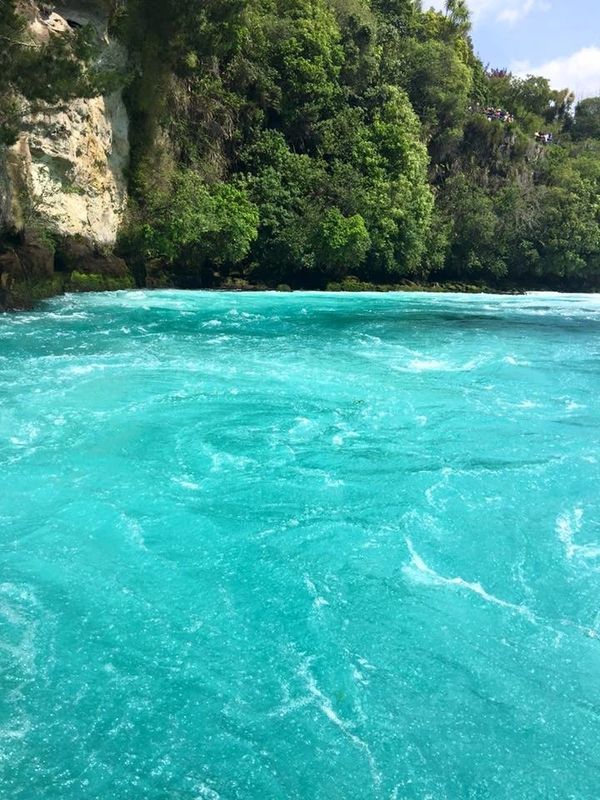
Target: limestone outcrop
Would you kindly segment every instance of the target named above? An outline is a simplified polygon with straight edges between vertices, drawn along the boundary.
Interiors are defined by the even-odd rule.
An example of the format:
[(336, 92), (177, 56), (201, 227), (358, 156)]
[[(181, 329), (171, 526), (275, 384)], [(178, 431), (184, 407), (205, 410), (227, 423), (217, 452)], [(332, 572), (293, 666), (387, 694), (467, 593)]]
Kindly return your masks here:
[[(30, 111), (25, 120), (19, 141), (7, 152), (5, 170), (8, 174), (10, 185), (3, 203), (4, 215), (17, 228), (26, 227), (32, 220), (63, 236), (80, 236), (99, 244), (110, 245), (115, 242), (126, 204), (127, 196), (125, 174), (129, 153), (127, 112), (120, 91), (106, 97), (82, 98)], [(74, 2), (36, 7), (29, 25), (32, 36), (42, 43), (51, 35), (71, 36), (73, 27), (88, 24), (93, 25), (102, 44), (101, 57), (103, 66), (114, 68), (124, 67), (127, 55), (121, 45), (110, 38), (108, 32), (108, 8), (103, 2)], [(0, 185), (3, 179), (0, 167)]]
[[(0, 149), (0, 232), (4, 232), (4, 247), (0, 246), (0, 307), (23, 307), (64, 287), (77, 289), (116, 288), (133, 284), (125, 262), (111, 254), (127, 204), (126, 172), (129, 156), (128, 117), (121, 90), (107, 96), (78, 98), (55, 105), (30, 105), (24, 118), (19, 139), (12, 147)], [(23, 1), (22, 11), (26, 15), (32, 40), (44, 44), (52, 36), (71, 36), (79, 26), (92, 25), (98, 38), (100, 67), (111, 70), (124, 70), (128, 56), (123, 47), (109, 35), (110, 0), (67, 0), (55, 3)]]
[(111, 244), (115, 242), (126, 204), (126, 185), (123, 172), (127, 162), (127, 116), (121, 99), (117, 93), (107, 97), (74, 100), (60, 108), (30, 116), (19, 141), (11, 150), (8, 157), (9, 169), (15, 183), (26, 187), (26, 205), (16, 212), (15, 219), (22, 218), (27, 222), (33, 217), (60, 235), (70, 236), (79, 235), (101, 244)]

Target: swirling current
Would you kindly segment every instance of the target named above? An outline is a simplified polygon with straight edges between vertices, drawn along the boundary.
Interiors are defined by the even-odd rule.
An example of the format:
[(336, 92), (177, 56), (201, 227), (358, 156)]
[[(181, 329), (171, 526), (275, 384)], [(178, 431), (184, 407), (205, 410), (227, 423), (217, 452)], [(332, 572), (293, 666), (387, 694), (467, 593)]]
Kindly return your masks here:
[(61, 297), (33, 311), (0, 316), (0, 795), (7, 800), (523, 800), (594, 800), (600, 796), (600, 301), (597, 296), (537, 294), (523, 297), (409, 294), (249, 294), (160, 291)]

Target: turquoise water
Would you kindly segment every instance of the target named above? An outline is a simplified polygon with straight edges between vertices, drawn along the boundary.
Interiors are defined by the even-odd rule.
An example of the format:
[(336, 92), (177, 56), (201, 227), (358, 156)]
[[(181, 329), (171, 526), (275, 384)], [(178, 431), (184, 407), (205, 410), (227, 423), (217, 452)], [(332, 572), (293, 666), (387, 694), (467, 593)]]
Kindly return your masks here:
[(57, 298), (38, 312), (0, 316), (0, 547), (0, 796), (11, 800), (214, 800), (289, 798), (335, 800), (588, 799), (600, 797), (600, 297), (574, 295), (514, 297), (428, 295), (222, 294), (173, 292), (131, 293)]

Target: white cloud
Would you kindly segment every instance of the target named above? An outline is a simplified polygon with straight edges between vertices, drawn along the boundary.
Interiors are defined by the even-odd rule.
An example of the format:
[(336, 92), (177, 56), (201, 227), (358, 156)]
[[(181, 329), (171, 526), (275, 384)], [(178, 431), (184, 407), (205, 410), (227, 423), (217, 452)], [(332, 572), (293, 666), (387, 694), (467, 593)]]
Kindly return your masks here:
[(429, 0), (429, 2), (423, 2), (423, 9), (425, 10), (428, 8), (438, 11), (445, 11), (445, 0)]
[(553, 59), (539, 65), (532, 65), (528, 62), (517, 62), (512, 65), (512, 71), (518, 75), (524, 77), (529, 74), (540, 75), (548, 78), (553, 88), (562, 89), (567, 87), (575, 91), (578, 99), (593, 96), (600, 96), (600, 47), (591, 46), (581, 49), (566, 57)]
[(542, 0), (525, 0), (525, 2), (519, 3), (507, 3), (505, 7), (501, 9), (497, 15), (497, 20), (510, 24), (514, 24), (536, 10), (547, 11), (550, 9), (550, 5)]
[[(467, 0), (474, 21), (484, 18), (491, 18), (501, 22), (513, 25), (534, 11), (547, 11), (550, 7), (548, 0)], [(445, 8), (445, 0), (430, 0), (424, 3), (425, 7), (429, 6), (442, 12)]]

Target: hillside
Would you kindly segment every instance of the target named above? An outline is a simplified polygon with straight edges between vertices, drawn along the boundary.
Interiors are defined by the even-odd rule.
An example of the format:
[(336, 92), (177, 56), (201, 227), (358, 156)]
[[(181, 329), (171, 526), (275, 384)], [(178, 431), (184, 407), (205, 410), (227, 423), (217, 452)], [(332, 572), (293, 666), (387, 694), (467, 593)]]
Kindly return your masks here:
[(423, 10), (412, 0), (137, 0), (111, 3), (77, 1), (41, 5), (3, 0), (0, 33), (5, 46), (0, 59), (0, 149), (1, 303), (15, 304), (64, 287), (76, 290), (143, 286), (216, 287), (279, 286), (313, 288), (411, 284), (487, 285), (501, 289), (544, 288), (591, 290), (600, 284), (600, 99), (576, 102), (568, 89), (554, 92), (544, 78), (522, 78), (483, 65), (473, 52), (468, 11), (463, 0), (449, 0), (446, 14)]

